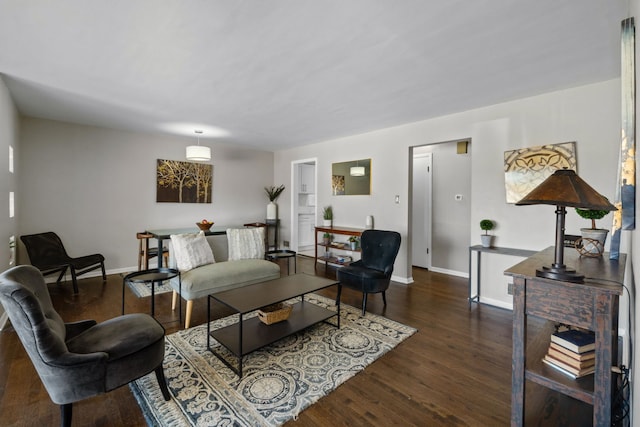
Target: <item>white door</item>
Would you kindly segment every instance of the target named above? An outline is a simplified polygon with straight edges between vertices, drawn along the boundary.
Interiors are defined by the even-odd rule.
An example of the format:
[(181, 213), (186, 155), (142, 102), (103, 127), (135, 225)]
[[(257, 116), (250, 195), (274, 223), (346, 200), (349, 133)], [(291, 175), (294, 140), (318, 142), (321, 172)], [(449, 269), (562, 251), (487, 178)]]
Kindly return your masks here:
[(432, 201), (432, 153), (422, 153), (414, 155), (413, 162), (413, 180), (412, 227), (412, 265), (424, 268), (431, 268), (431, 223)]

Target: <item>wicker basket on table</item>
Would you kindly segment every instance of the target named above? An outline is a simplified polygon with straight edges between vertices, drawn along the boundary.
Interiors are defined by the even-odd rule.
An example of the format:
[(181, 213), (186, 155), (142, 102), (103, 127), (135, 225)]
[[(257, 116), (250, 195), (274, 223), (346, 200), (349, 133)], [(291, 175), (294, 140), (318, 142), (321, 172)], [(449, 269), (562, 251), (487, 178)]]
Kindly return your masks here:
[(292, 306), (287, 303), (282, 302), (275, 304), (260, 308), (258, 311), (258, 317), (263, 323), (268, 325), (282, 321), (287, 320), (292, 310)]

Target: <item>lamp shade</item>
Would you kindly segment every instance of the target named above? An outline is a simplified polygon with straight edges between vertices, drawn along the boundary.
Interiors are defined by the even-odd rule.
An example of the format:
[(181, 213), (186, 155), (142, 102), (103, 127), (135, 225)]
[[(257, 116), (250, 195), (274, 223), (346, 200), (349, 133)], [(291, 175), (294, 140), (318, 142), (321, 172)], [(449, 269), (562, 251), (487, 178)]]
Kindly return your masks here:
[(564, 263), (564, 236), (566, 207), (582, 208), (582, 209), (607, 211), (618, 210), (605, 197), (601, 195), (579, 177), (573, 170), (563, 169), (554, 172), (515, 205), (526, 205), (543, 204), (556, 206), (556, 232), (554, 262), (551, 266), (544, 266), (536, 271), (536, 276), (554, 280), (559, 280), (577, 283), (584, 283), (584, 276), (573, 269), (567, 267)]
[(211, 160), (211, 151), (209, 147), (197, 145), (186, 146), (186, 159), (193, 161), (207, 161)]
[(561, 169), (556, 171), (524, 197), (515, 205), (524, 205), (543, 204), (578, 208), (594, 210), (600, 210), (611, 211), (618, 209), (605, 198), (579, 177), (573, 170), (565, 169)]
[(365, 174), (365, 167), (356, 166), (350, 168), (350, 175), (353, 176), (364, 176)]

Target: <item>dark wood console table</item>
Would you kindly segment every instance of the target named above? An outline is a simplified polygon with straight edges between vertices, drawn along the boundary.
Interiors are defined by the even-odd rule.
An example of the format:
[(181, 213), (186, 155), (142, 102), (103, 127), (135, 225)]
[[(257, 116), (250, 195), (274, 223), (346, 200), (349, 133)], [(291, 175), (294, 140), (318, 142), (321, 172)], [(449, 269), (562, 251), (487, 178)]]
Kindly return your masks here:
[[(318, 240), (318, 233), (329, 233), (333, 235), (353, 236), (360, 237), (364, 229), (348, 227), (330, 226), (332, 227), (319, 226), (315, 226), (315, 266), (317, 267), (318, 260), (325, 261), (325, 272), (329, 265), (340, 266), (347, 265), (349, 262), (340, 262), (337, 257), (333, 256), (331, 257), (327, 256), (327, 252), (330, 249), (341, 251), (360, 252), (360, 248), (353, 250), (348, 247), (341, 246), (337, 246), (335, 242), (330, 242), (329, 244), (325, 244)], [(324, 254), (319, 256), (318, 251), (319, 246), (324, 249)]]
[[(626, 255), (621, 254), (619, 260), (610, 260), (606, 252), (603, 257), (592, 258), (582, 257), (574, 250), (565, 249), (564, 263), (568, 266), (576, 269), (587, 278), (584, 284), (579, 284), (536, 277), (536, 269), (553, 262), (555, 248), (551, 247), (532, 256), (505, 271), (505, 275), (514, 277), (514, 289), (511, 426), (524, 426), (525, 385), (528, 380), (593, 406), (593, 426), (609, 426), (611, 422), (612, 404), (612, 367), (617, 356), (618, 307), (624, 274)], [(534, 316), (554, 322), (562, 323), (594, 331), (596, 343), (596, 368), (594, 374), (575, 380), (555, 371), (541, 362), (547, 348), (527, 349), (527, 316)], [(539, 337), (548, 345), (550, 337)]]

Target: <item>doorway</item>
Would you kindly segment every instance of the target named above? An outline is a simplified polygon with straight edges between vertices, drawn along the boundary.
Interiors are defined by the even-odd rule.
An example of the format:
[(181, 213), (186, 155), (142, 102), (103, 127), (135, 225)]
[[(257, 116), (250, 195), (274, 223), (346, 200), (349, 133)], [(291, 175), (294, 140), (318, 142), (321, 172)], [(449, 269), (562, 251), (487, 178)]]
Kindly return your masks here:
[(411, 252), (408, 256), (411, 265), (436, 272), (464, 277), (468, 274), (468, 253), (470, 230), (471, 159), (470, 148), (472, 144), (470, 139), (438, 142), (410, 148), (410, 169), (409, 176), (410, 186), (409, 227), (409, 248)]
[(417, 149), (414, 150), (413, 163), (413, 168), (412, 227), (412, 265), (427, 269), (431, 268), (431, 233), (432, 221), (431, 217), (432, 209), (432, 176), (431, 172), (432, 166), (432, 153), (423, 152)]
[(292, 187), (291, 238), (290, 245), (292, 249), (302, 255), (314, 256), (315, 250), (314, 246), (315, 242), (316, 206), (316, 170), (317, 158), (297, 160), (292, 162)]

